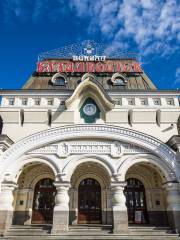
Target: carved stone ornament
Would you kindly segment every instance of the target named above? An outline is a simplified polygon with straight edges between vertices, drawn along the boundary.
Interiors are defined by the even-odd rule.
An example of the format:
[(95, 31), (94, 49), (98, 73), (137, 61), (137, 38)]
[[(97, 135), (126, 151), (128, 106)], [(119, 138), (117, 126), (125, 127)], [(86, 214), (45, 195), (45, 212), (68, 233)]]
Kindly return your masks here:
[(64, 158), (70, 155), (85, 154), (109, 155), (113, 158), (118, 158), (125, 154), (144, 153), (148, 153), (148, 151), (146, 150), (130, 144), (126, 144), (116, 141), (70, 141), (68, 142), (62, 142), (54, 144), (49, 145), (41, 148), (36, 149), (28, 153), (29, 154), (55, 154), (59, 156)]

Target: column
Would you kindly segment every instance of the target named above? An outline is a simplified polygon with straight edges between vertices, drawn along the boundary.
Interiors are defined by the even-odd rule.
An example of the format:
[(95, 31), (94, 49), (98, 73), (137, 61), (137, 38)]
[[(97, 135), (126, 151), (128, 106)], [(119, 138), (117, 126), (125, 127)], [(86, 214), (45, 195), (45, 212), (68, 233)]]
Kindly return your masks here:
[(167, 193), (167, 209), (169, 222), (175, 232), (180, 233), (180, 194), (179, 183), (175, 182), (168, 182), (163, 186), (165, 186)]
[(113, 219), (113, 232), (116, 233), (124, 233), (128, 232), (128, 219), (126, 203), (126, 199), (124, 193), (123, 193), (125, 185), (126, 185), (125, 182), (121, 182), (123, 183), (119, 183), (113, 184), (111, 185), (112, 195), (112, 201)]
[(5, 181), (1, 183), (0, 203), (0, 232), (1, 236), (3, 234), (8, 230), (12, 223), (13, 213), (13, 199), (14, 201), (13, 192), (14, 188), (15, 190), (16, 184), (13, 182), (9, 181)]
[(52, 233), (55, 234), (56, 234), (68, 231), (69, 219), (69, 196), (68, 192), (70, 185), (69, 183), (55, 182), (54, 184), (56, 187), (57, 193), (55, 199), (55, 204), (53, 216), (53, 224)]

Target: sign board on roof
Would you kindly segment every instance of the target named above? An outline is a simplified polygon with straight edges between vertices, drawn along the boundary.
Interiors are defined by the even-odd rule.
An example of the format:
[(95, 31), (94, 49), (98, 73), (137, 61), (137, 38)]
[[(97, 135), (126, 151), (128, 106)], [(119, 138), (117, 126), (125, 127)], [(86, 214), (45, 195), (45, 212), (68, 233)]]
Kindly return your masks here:
[[(86, 41), (80, 44), (71, 45), (67, 47), (44, 53), (40, 55), (39, 60), (37, 67), (37, 72), (41, 73), (44, 72), (61, 72), (68, 73), (83, 72), (81, 73), (88, 72), (95, 72), (99, 73), (104, 72), (135, 72), (139, 73), (143, 71), (142, 70), (139, 62), (134, 58), (124, 59), (117, 56), (113, 57), (110, 55), (106, 56), (106, 52), (102, 47), (102, 45), (98, 45), (94, 42)], [(109, 60), (113, 58), (115, 60)]]

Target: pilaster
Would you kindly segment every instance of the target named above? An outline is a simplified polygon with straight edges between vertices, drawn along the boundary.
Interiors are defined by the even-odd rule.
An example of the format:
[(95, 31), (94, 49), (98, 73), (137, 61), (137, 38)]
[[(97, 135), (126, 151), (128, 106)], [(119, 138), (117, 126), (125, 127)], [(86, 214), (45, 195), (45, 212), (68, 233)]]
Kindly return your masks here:
[(69, 196), (70, 198), (69, 209), (70, 207), (69, 212), (69, 224), (72, 225), (77, 225), (78, 215), (78, 207), (77, 209), (78, 204), (77, 200), (78, 190), (76, 188), (72, 187), (69, 190)]
[(30, 225), (31, 223), (33, 199), (32, 198), (33, 193), (33, 189), (29, 188), (25, 188), (21, 189), (16, 189), (16, 205), (14, 210), (13, 219), (13, 224), (24, 225)]
[(167, 210), (168, 214), (169, 222), (172, 227), (174, 231), (180, 233), (180, 196), (179, 183), (175, 182), (168, 182), (163, 186), (165, 186), (167, 193)]
[(16, 185), (14, 182), (10, 181), (5, 181), (1, 183), (0, 203), (0, 234), (4, 234), (9, 228), (12, 223), (13, 213), (13, 199), (14, 201), (13, 192), (14, 188), (15, 190)]

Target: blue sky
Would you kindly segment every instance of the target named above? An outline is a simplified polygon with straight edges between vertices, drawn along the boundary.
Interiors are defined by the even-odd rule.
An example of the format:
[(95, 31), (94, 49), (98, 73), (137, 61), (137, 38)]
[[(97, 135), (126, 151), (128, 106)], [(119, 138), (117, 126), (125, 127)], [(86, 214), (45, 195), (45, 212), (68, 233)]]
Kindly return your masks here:
[(54, 49), (74, 43), (89, 39), (104, 43), (115, 51), (131, 51), (136, 52), (141, 55), (142, 63), (143, 68), (159, 89), (175, 89), (180, 88), (180, 0), (174, 0), (93, 0), (0, 0), (0, 69), (1, 73), (0, 84), (0, 88), (7, 89), (17, 89), (22, 87), (36, 67), (38, 53)]

